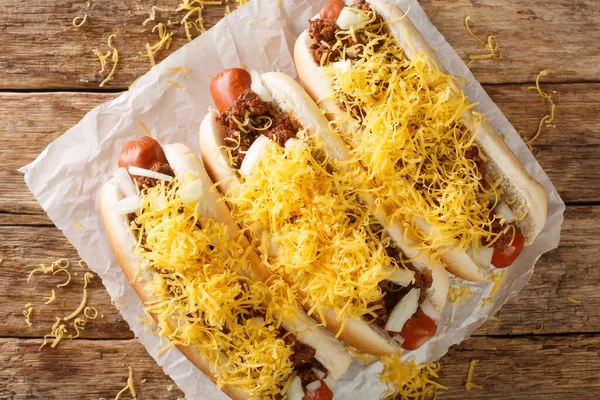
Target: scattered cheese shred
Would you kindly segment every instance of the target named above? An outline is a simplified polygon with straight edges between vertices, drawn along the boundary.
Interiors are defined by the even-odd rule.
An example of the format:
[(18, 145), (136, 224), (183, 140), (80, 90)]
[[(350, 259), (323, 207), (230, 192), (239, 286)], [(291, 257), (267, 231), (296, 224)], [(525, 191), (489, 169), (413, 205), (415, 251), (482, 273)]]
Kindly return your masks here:
[(271, 293), (264, 283), (252, 281), (238, 273), (249, 268), (247, 258), (248, 251), (238, 241), (227, 239), (225, 227), (216, 221), (200, 216), (197, 203), (184, 204), (179, 195), (180, 183), (175, 179), (170, 183), (162, 182), (150, 189), (141, 197), (142, 204), (131, 226), (139, 240), (135, 252), (142, 261), (142, 271), (149, 271), (154, 278), (144, 286), (157, 300), (147, 304), (146, 313), (155, 315), (158, 321), (159, 336), (169, 339), (168, 348), (176, 345), (193, 346), (209, 361), (219, 387), (228, 384), (235, 385), (256, 398), (269, 398), (281, 393), (282, 387), (293, 373), (293, 365), (290, 359), (293, 350), (279, 334), (280, 319), (275, 312), (278, 308), (275, 304), (288, 302), (282, 296), (289, 296), (289, 290), (275, 290)]
[(57, 284), (57, 288), (66, 286), (70, 283), (71, 279), (71, 275), (69, 271), (66, 269), (58, 269), (54, 271), (53, 270), (53, 275), (57, 273), (62, 272), (67, 274), (67, 280), (64, 282), (60, 284)]
[(45, 302), (44, 304), (49, 304), (53, 302), (56, 298), (55, 290), (53, 289), (51, 289), (51, 295), (47, 297), (44, 297), (41, 299), (46, 301)]
[(29, 303), (24, 306), (23, 316), (24, 314), (25, 318), (25, 319), (28, 326), (32, 326), (34, 324), (32, 324), (30, 319), (33, 312), (33, 305), (30, 303)]
[(120, 396), (128, 390), (129, 390), (132, 396), (132, 397), (136, 398), (136, 392), (133, 383), (133, 372), (131, 367), (129, 365), (128, 369), (129, 371), (129, 375), (127, 381), (127, 385), (116, 395), (115, 400), (119, 400)]
[(149, 15), (149, 17), (145, 20), (143, 21), (142, 26), (146, 26), (149, 22), (151, 22), (155, 21), (156, 15), (156, 11), (160, 11), (165, 12), (169, 11), (169, 9), (163, 8), (158, 7), (153, 5), (150, 10)]
[(366, 353), (363, 352), (351, 346), (346, 346), (346, 348), (355, 358), (359, 359), (362, 363), (367, 364), (371, 363), (377, 359), (377, 356)]
[(159, 23), (152, 28), (152, 33), (157, 32), (159, 37), (159, 41), (152, 45), (146, 42), (146, 53), (140, 52), (141, 56), (148, 57), (150, 61), (152, 66), (156, 65), (154, 57), (155, 54), (164, 48), (164, 49), (168, 50), (170, 48), (172, 40), (173, 32), (169, 32), (166, 26), (162, 23)]
[(487, 37), (487, 42), (485, 42), (474, 33), (471, 29), (468, 22), (471, 16), (467, 16), (464, 21), (465, 27), (471, 36), (476, 39), (489, 52), (485, 54), (471, 55), (468, 56), (470, 60), (467, 64), (467, 67), (476, 60), (487, 59), (502, 59), (502, 51), (496, 39), (492, 34)]
[(424, 399), (428, 396), (437, 396), (437, 390), (447, 390), (447, 387), (433, 380), (439, 378), (438, 374), (441, 367), (439, 362), (417, 365), (413, 359), (406, 362), (402, 362), (400, 353), (392, 356), (385, 356), (380, 359), (385, 368), (380, 376), (381, 382), (386, 384), (388, 389), (385, 395), (390, 396), (395, 395), (404, 400), (420, 400)]
[[(356, 178), (353, 172), (346, 172), (332, 163), (315, 156), (318, 152), (309, 142), (284, 149), (271, 140), (252, 174), (245, 176), (238, 190), (228, 192), (227, 198), (233, 209), (232, 214), (241, 226), (253, 234), (253, 242), (261, 251), (265, 265), (275, 274), (288, 277), (303, 292), (310, 307), (309, 314), (324, 322), (324, 307), (334, 309), (342, 320), (340, 333), (347, 318), (363, 317), (372, 320), (378, 307), (371, 305), (383, 297), (381, 288), (376, 284), (388, 278), (398, 264), (396, 260), (388, 255), (386, 250), (391, 244), (391, 240), (383, 236), (383, 230), (367, 205), (363, 201), (360, 193), (354, 189)], [(277, 257), (270, 259), (274, 252), (273, 248), (277, 248)]]
[(76, 318), (71, 325), (72, 325), (75, 331), (76, 331), (76, 335), (71, 337), (71, 339), (74, 339), (79, 337), (80, 335), (80, 330), (84, 330), (84, 329), (86, 322), (85, 320), (80, 318)]
[[(353, 146), (352, 157), (365, 167), (369, 184), (374, 196), (381, 199), (381, 211), (406, 222), (410, 231), (435, 251), (446, 251), (450, 242), (456, 251), (464, 251), (474, 244), (479, 245), (484, 239), (489, 242), (499, 236), (492, 232), (493, 215), (489, 198), (500, 195), (499, 182), (487, 182), (474, 159), (477, 155), (482, 156), (475, 141), (476, 134), (465, 125), (463, 116), (477, 105), (470, 103), (454, 76), (442, 72), (424, 52), (418, 51), (409, 59), (394, 37), (381, 27), (374, 12), (357, 10), (364, 15), (365, 22), (357, 30), (343, 31), (337, 34), (342, 55), (352, 54), (351, 68), (341, 68), (335, 63), (326, 64), (325, 72), (332, 80), (332, 101), (343, 105), (335, 111), (335, 119), (331, 126), (338, 130), (343, 126), (357, 126), (344, 138)], [(361, 36), (367, 44), (343, 45), (342, 38)], [(425, 223), (432, 229), (422, 229)]]
[(67, 321), (80, 314), (83, 310), (86, 304), (88, 295), (87, 291), (84, 287), (83, 292), (82, 299), (77, 309), (67, 316), (63, 318), (65, 319), (63, 320)]
[(186, 88), (180, 84), (176, 82), (171, 80), (167, 80), (167, 81), (170, 85), (175, 87), (181, 90), (186, 90)]
[(98, 315), (98, 312), (96, 308), (92, 306), (86, 306), (84, 310), (84, 316), (88, 319), (96, 319)]
[(493, 316), (488, 319), (494, 321), (498, 322), (501, 322), (501, 319), (497, 316), (493, 315), (495, 316)]
[(539, 325), (532, 331), (535, 333), (541, 333), (543, 330), (544, 325), (544, 321), (543, 320), (539, 320), (538, 323)]
[(571, 303), (576, 304), (580, 304), (582, 300), (574, 298), (570, 296), (567, 296), (567, 300)]
[(470, 363), (467, 378), (465, 384), (465, 388), (468, 392), (469, 391), (474, 388), (476, 388), (482, 390), (484, 389), (484, 387), (480, 385), (476, 384), (472, 381), (474, 372), (475, 365), (479, 362), (479, 360), (473, 359)]
[(72, 21), (72, 25), (76, 28), (78, 28), (82, 26), (87, 20), (87, 15), (85, 12), (83, 17), (79, 16), (75, 17)]
[(85, 272), (84, 277), (84, 288), (87, 288), (87, 286), (91, 281), (94, 277), (94, 274), (93, 274), (89, 272)]
[(59, 344), (62, 339), (71, 339), (73, 335), (68, 335), (68, 330), (64, 324), (60, 324), (61, 320), (60, 317), (56, 317), (56, 321), (52, 327), (50, 333), (44, 336), (43, 341), (39, 349), (40, 351), (47, 343), (48, 338), (54, 339), (51, 345), (51, 348), (55, 348)]
[(183, 78), (190, 74), (191, 72), (191, 68), (187, 66), (184, 66), (180, 67), (173, 67), (167, 68), (167, 72), (173, 73), (177, 73), (179, 78)]
[(194, 40), (190, 29), (194, 28), (198, 34), (204, 33), (206, 30), (204, 26), (204, 21), (202, 11), (205, 5), (219, 5), (223, 4), (222, 1), (194, 0), (183, 0), (178, 6), (176, 10), (178, 12), (186, 12), (184, 17), (182, 18), (181, 23), (185, 29), (186, 35), (189, 41)]
[(103, 73), (105, 69), (107, 62), (108, 58), (112, 55), (111, 59), (113, 63), (112, 69), (108, 75), (99, 85), (99, 87), (104, 87), (105, 83), (111, 80), (115, 72), (119, 59), (119, 53), (117, 49), (112, 45), (112, 41), (116, 36), (116, 34), (113, 34), (108, 37), (107, 43), (110, 50), (105, 54), (95, 49), (91, 51), (100, 59), (101, 69), (98, 73)]
[(448, 301), (452, 304), (457, 305), (466, 300), (472, 297), (473, 293), (471, 287), (464, 285), (450, 285), (448, 292)]
[(139, 125), (146, 135), (152, 137), (152, 135), (150, 131), (142, 121), (138, 120), (137, 121), (138, 125)]
[(557, 126), (553, 124), (555, 116), (555, 109), (556, 107), (551, 95), (542, 90), (539, 82), (542, 77), (547, 75), (547, 70), (542, 70), (538, 75), (536, 79), (536, 85), (528, 88), (531, 89), (537, 90), (539, 94), (542, 98), (547, 100), (550, 105), (550, 113), (542, 117), (539, 122), (537, 131), (530, 139), (524, 138), (525, 142), (531, 150), (532, 148), (532, 143), (540, 136), (543, 127), (551, 127), (553, 128)]

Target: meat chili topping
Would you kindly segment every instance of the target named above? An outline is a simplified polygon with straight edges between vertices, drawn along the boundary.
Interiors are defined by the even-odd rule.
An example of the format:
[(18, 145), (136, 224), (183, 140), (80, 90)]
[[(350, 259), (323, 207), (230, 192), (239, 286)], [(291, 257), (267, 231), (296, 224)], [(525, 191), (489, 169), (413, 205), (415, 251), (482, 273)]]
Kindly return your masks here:
[[(310, 47), (313, 59), (318, 65), (326, 65), (343, 59), (355, 59), (361, 54), (363, 48), (371, 38), (360, 33), (355, 33), (355, 35), (341, 35), (342, 30), (335, 19), (324, 19), (319, 18), (308, 21), (308, 34), (310, 38), (314, 40)], [(356, 0), (353, 8), (368, 12), (374, 13), (365, 0)], [(375, 15), (375, 19), (368, 25), (378, 30), (383, 29), (384, 25), (383, 20), (380, 16)], [(341, 41), (342, 46), (335, 46), (338, 41)], [(342, 48), (348, 49), (346, 52), (341, 52)], [(374, 47), (377, 48), (377, 43)]]
[(225, 142), (231, 153), (235, 167), (239, 169), (247, 151), (255, 140), (261, 135), (265, 135), (279, 145), (284, 146), (287, 140), (296, 137), (297, 132), (303, 128), (296, 120), (280, 110), (275, 104), (262, 101), (254, 91), (247, 89), (218, 117), (218, 122), (227, 129)]
[(316, 350), (309, 346), (298, 341), (294, 335), (289, 332), (285, 337), (286, 342), (292, 345), (293, 354), (290, 358), (293, 364), (297, 376), (301, 379), (303, 387), (311, 383), (320, 379), (317, 374), (313, 370), (313, 368), (321, 371), (327, 374), (326, 368), (315, 358)]

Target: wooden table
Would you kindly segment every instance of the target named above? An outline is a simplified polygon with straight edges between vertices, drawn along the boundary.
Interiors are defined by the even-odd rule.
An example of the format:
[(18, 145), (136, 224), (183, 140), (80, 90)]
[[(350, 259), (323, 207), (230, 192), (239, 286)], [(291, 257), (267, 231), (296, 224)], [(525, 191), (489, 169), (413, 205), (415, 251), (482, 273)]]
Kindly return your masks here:
[[(545, 131), (534, 147), (534, 154), (550, 176), (567, 205), (560, 248), (542, 257), (528, 286), (499, 312), (500, 321), (488, 321), (468, 341), (451, 349), (443, 361), (440, 381), (449, 387), (442, 399), (597, 399), (600, 395), (600, 268), (596, 268), (600, 253), (600, 118), (600, 3), (594, 0), (508, 0), (425, 0), (421, 3), (436, 26), (463, 57), (483, 51), (478, 43), (466, 34), (462, 21), (470, 14), (473, 29), (482, 35), (495, 34), (504, 50), (504, 59), (478, 61), (471, 66), (475, 75), (517, 129), (532, 134), (549, 107), (534, 91), (528, 89), (541, 69), (549, 69), (542, 86), (556, 99), (556, 128)], [(79, 257), (58, 229), (54, 227), (29, 192), (17, 168), (31, 161), (49, 144), (96, 106), (119, 95), (134, 79), (149, 70), (149, 61), (137, 55), (148, 39), (154, 41), (150, 25), (142, 27), (152, 3), (147, 1), (92, 2), (89, 9), (84, 1), (55, 0), (33, 4), (12, 0), (0, 0), (0, 161), (0, 254), (2, 258), (0, 282), (0, 376), (0, 398), (113, 398), (126, 383), (128, 366), (132, 366), (139, 399), (174, 399), (182, 395), (151, 358), (129, 330), (97, 278), (90, 286), (88, 303), (96, 306), (103, 317), (89, 322), (77, 340), (62, 342), (56, 349), (37, 350), (54, 321), (53, 317), (74, 310), (80, 302), (84, 268), (73, 265), (73, 283), (57, 291), (58, 302), (45, 306), (41, 300), (65, 277), (40, 275), (27, 284), (27, 275), (33, 267), (65, 256), (75, 265)], [(106, 38), (112, 33), (118, 33), (115, 42), (121, 53), (121, 64), (113, 80), (100, 90), (98, 83), (103, 79), (91, 48), (106, 50)], [(479, 359), (473, 380), (486, 390), (463, 389), (470, 360)], [(207, 6), (204, 11), (207, 27), (223, 16), (224, 6)], [(35, 303), (31, 327), (27, 327), (22, 313), (25, 303)], [(88, 21), (79, 29), (72, 27), (72, 18), (88, 13)], [(177, 28), (173, 49), (186, 43), (182, 28)], [(182, 14), (157, 12), (158, 20), (178, 20)], [(175, 9), (176, 0), (157, 3)], [(582, 300), (578, 305), (568, 301), (567, 296)]]

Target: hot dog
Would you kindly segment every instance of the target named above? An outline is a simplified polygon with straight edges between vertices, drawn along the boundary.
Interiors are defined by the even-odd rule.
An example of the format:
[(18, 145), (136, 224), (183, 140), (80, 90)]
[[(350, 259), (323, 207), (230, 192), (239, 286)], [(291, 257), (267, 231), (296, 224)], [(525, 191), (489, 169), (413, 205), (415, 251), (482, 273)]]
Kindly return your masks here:
[[(235, 219), (261, 253), (269, 272), (281, 275), (297, 290), (307, 312), (350, 345), (369, 353), (383, 355), (395, 353), (402, 347), (416, 349), (435, 334), (448, 291), (448, 278), (441, 264), (426, 252), (420, 252), (416, 243), (400, 226), (390, 225), (374, 211), (368, 193), (361, 189), (361, 171), (348, 163), (349, 153), (342, 139), (329, 130), (328, 123), (315, 104), (296, 82), (282, 73), (253, 74), (248, 85), (245, 72), (228, 70), (214, 78), (212, 87), (219, 87), (219, 91), (211, 91), (216, 105), (228, 104), (224, 112), (210, 111), (200, 126), (200, 149), (207, 171), (227, 200)], [(234, 101), (228, 87), (239, 94)]]
[(485, 116), (476, 112), (455, 79), (444, 70), (435, 53), (405, 15), (394, 5), (384, 0), (358, 0), (340, 9), (338, 0), (328, 2), (300, 36), (295, 44), (295, 60), (300, 79), (307, 91), (320, 105), (353, 150), (354, 159), (359, 159), (371, 178), (370, 187), (379, 198), (382, 212), (406, 223), (412, 233), (439, 255), (449, 271), (465, 280), (478, 281), (488, 278), (491, 265), (500, 268), (508, 267), (516, 260), (524, 246), (531, 244), (544, 226), (547, 210), (547, 200), (543, 187), (530, 176), (514, 154), (485, 120)]
[[(198, 157), (180, 143), (163, 146), (149, 136), (127, 143), (119, 156), (119, 168), (103, 188), (101, 202), (102, 217), (111, 246), (126, 277), (156, 322), (161, 336), (180, 349), (184, 355), (233, 399), (274, 398), (331, 400), (335, 382), (349, 367), (351, 360), (346, 350), (332, 335), (309, 318), (288, 294), (282, 280), (271, 279), (266, 284), (250, 265), (262, 262), (233, 221)], [(305, 388), (318, 386), (324, 388), (315, 394)]]

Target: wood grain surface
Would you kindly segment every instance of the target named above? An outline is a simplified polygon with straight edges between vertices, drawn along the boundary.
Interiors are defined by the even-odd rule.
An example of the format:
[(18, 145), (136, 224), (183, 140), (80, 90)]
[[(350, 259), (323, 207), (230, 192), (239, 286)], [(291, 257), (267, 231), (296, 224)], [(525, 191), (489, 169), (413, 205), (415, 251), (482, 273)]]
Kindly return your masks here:
[[(116, 97), (150, 67), (148, 59), (139, 55), (147, 42), (154, 43), (158, 37), (151, 32), (154, 23), (142, 26), (153, 5), (171, 9), (157, 12), (156, 22), (180, 21), (182, 14), (174, 11), (179, 0), (152, 0), (90, 1), (52, 0), (33, 4), (12, 0), (0, 0), (0, 182), (0, 316), (0, 399), (113, 398), (126, 384), (129, 365), (133, 368), (138, 399), (175, 399), (184, 396), (133, 336), (97, 277), (88, 285), (88, 303), (99, 311), (97, 319), (89, 319), (79, 338), (61, 342), (57, 348), (38, 348), (57, 316), (65, 316), (80, 305), (85, 269), (77, 264), (78, 255), (28, 192), (18, 168), (32, 161), (47, 146), (94, 107)], [(439, 381), (450, 388), (439, 399), (596, 399), (600, 397), (600, 270), (595, 266), (600, 258), (600, 240), (595, 233), (600, 225), (600, 57), (600, 2), (593, 0), (507, 0), (421, 0), (429, 17), (463, 58), (484, 52), (480, 44), (466, 33), (463, 19), (469, 14), (472, 29), (483, 38), (495, 34), (503, 50), (503, 60), (480, 60), (471, 65), (472, 71), (517, 130), (529, 135), (535, 132), (540, 118), (548, 112), (548, 106), (530, 87), (540, 69), (550, 71), (541, 84), (556, 100), (556, 128), (546, 130), (534, 146), (534, 153), (567, 203), (560, 248), (543, 256), (536, 265), (536, 272), (524, 290), (501, 309), (498, 320), (487, 321), (470, 340), (452, 348), (444, 359)], [(97, 73), (99, 65), (91, 49), (107, 50), (106, 39), (115, 32), (121, 60), (113, 80), (101, 89), (97, 86), (106, 75)], [(27, 277), (32, 269), (62, 257), (69, 259), (72, 279), (68, 286), (57, 288), (65, 275), (34, 274), (28, 284)], [(222, 5), (204, 7), (205, 25), (211, 27), (224, 14), (226, 4), (235, 9), (233, 0)], [(171, 49), (157, 54), (157, 62), (187, 42), (181, 26), (170, 24), (175, 36)], [(486, 389), (464, 390), (469, 362), (478, 358), (473, 381)], [(26, 303), (33, 303), (32, 326), (27, 326), (22, 312)], [(87, 21), (81, 28), (72, 27), (72, 18), (87, 14)], [(42, 304), (53, 288), (57, 299), (49, 305)], [(582, 300), (576, 305), (567, 297)]]

